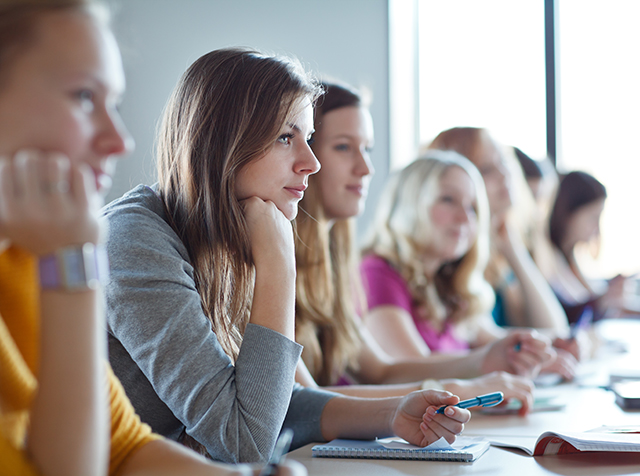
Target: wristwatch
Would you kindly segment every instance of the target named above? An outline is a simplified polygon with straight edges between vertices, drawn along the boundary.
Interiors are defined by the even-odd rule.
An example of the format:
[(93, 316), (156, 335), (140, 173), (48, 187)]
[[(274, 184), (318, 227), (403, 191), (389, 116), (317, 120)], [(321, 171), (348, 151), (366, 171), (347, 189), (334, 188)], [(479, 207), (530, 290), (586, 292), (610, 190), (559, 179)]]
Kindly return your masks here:
[(81, 291), (96, 288), (107, 281), (109, 272), (108, 260), (106, 250), (101, 246), (96, 246), (91, 243), (85, 243), (84, 245), (65, 247), (58, 250), (51, 255), (40, 258), (39, 263), (40, 282), (42, 289), (51, 289), (73, 291)]

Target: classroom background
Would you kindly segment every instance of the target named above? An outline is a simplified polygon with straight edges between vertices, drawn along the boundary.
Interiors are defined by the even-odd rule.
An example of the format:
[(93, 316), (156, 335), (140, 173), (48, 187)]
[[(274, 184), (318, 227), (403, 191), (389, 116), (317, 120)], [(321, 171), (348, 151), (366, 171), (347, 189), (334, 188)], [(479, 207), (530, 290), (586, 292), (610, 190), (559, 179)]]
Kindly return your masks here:
[[(631, 139), (640, 128), (640, 89), (640, 72), (634, 61), (640, 33), (634, 24), (640, 13), (640, 3), (635, 0), (612, 0), (606, 3), (587, 0), (355, 0), (108, 0), (114, 12), (113, 25), (123, 52), (128, 85), (121, 113), (136, 142), (136, 151), (119, 165), (108, 201), (119, 196), (138, 183), (154, 183), (153, 136), (159, 116), (176, 81), (189, 64), (205, 52), (227, 46), (250, 46), (265, 52), (297, 56), (309, 70), (371, 90), (376, 143), (372, 156), (376, 172), (370, 188), (365, 213), (358, 219), (361, 234), (373, 216), (379, 193), (389, 173), (414, 159), (417, 147), (448, 127), (461, 125), (487, 127), (500, 142), (518, 147), (534, 158), (543, 158), (549, 149), (549, 133), (554, 134), (555, 157), (560, 171), (579, 169), (595, 175), (608, 188), (609, 196), (602, 220), (602, 244), (598, 260), (585, 253), (580, 257), (587, 275), (600, 277), (636, 273), (640, 268), (640, 254), (636, 250), (636, 178), (640, 170), (640, 156)], [(545, 24), (554, 28), (553, 42), (545, 41)], [(552, 86), (555, 102), (549, 106), (549, 90)]]

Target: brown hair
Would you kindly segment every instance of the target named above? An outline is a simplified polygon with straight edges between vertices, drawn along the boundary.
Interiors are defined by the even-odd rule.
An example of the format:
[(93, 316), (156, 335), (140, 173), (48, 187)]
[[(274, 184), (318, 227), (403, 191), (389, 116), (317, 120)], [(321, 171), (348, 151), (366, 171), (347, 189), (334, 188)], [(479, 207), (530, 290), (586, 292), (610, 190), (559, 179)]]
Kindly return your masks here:
[(563, 241), (567, 233), (567, 225), (569, 224), (571, 216), (583, 207), (600, 200), (606, 200), (607, 194), (605, 186), (590, 174), (580, 171), (572, 171), (563, 177), (559, 184), (556, 197), (551, 212), (549, 219), (549, 236), (552, 243), (563, 255), (569, 263), (573, 262), (572, 255), (572, 250), (563, 249)]
[[(310, 372), (320, 386), (334, 385), (348, 366), (355, 367), (360, 343), (356, 320), (356, 302), (361, 296), (354, 243), (354, 219), (337, 220), (331, 225), (324, 213), (317, 175), (309, 177), (309, 187), (299, 206), (306, 213), (300, 213), (297, 218), (296, 263), (297, 272), (296, 287), (296, 340), (304, 346), (302, 357)], [(359, 107), (364, 105), (359, 92), (346, 85), (335, 83), (323, 83), (324, 94), (316, 104), (314, 121), (316, 133), (322, 129), (324, 116), (330, 111), (345, 107)], [(312, 144), (315, 153), (317, 144)], [(322, 164), (322, 156), (317, 158)], [(364, 310), (362, 303), (360, 310)]]
[(10, 62), (34, 41), (38, 22), (43, 14), (67, 11), (88, 14), (105, 22), (108, 16), (107, 11), (104, 5), (93, 0), (3, 0), (0, 4), (0, 84), (9, 69)]
[(194, 62), (181, 78), (166, 106), (160, 127), (157, 144), (159, 191), (165, 206), (169, 222), (187, 248), (194, 270), (196, 287), (200, 295), (202, 306), (224, 350), (232, 359), (236, 359), (247, 322), (253, 293), (253, 267), (247, 228), (242, 208), (235, 195), (236, 178), (243, 166), (264, 156), (275, 142), (282, 127), (301, 99), (306, 97), (314, 101), (322, 91), (296, 61), (281, 57), (266, 56), (252, 50), (231, 48), (217, 50), (204, 55)]

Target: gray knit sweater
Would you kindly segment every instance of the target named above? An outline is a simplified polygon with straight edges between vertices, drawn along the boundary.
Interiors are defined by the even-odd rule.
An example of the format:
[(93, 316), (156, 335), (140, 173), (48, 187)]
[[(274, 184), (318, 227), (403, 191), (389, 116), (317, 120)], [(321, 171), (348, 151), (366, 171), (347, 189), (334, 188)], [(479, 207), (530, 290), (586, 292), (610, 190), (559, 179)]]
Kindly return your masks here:
[(109, 225), (108, 251), (111, 268), (110, 281), (106, 288), (106, 295), (110, 361), (138, 414), (155, 432), (176, 440), (183, 430), (204, 445), (213, 459), (229, 463), (266, 461), (271, 453), (282, 425), (295, 429), (294, 446), (301, 446), (313, 441), (322, 441), (320, 418), (324, 406), (335, 394), (320, 390), (306, 389), (294, 383), (295, 368), (301, 353), (301, 346), (272, 330), (258, 325), (248, 324), (235, 367), (224, 352), (202, 309), (187, 251), (180, 239), (165, 220), (163, 204), (152, 188), (139, 186), (102, 209)]

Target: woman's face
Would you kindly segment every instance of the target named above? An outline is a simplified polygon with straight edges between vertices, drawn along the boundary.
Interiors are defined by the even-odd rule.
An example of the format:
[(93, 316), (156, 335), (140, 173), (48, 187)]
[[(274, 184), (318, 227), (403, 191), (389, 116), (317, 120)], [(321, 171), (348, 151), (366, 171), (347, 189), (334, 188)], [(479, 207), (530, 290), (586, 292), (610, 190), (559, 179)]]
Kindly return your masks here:
[(446, 170), (440, 179), (438, 193), (429, 213), (432, 227), (432, 232), (427, 254), (444, 262), (455, 261), (467, 253), (476, 241), (477, 233), (476, 194), (474, 183), (467, 173), (461, 168), (456, 165)]
[(500, 217), (505, 215), (512, 205), (511, 176), (502, 154), (493, 142), (487, 139), (482, 141), (477, 147), (473, 156), (469, 158), (479, 170), (484, 180), (491, 213), (492, 217)]
[(317, 181), (325, 214), (329, 220), (350, 218), (359, 214), (363, 211), (370, 180), (374, 170), (369, 155), (373, 146), (373, 123), (369, 110), (363, 107), (350, 106), (332, 110), (322, 117), (322, 127), (314, 136), (314, 150), (322, 166), (322, 170), (318, 174)]
[(33, 42), (20, 51), (12, 61), (0, 84), (0, 155), (11, 157), (20, 149), (31, 149), (47, 153), (56, 152), (67, 156), (72, 163), (89, 165), (95, 175), (97, 189), (105, 194), (110, 184), (113, 171), (113, 158), (130, 151), (133, 143), (122, 123), (117, 108), (124, 90), (124, 75), (119, 51), (112, 34), (94, 20), (82, 13), (44, 13), (38, 23)]
[(580, 242), (587, 242), (599, 235), (600, 229), (600, 220), (602, 212), (604, 208), (605, 200), (601, 199), (580, 207), (570, 215), (566, 225), (567, 233), (567, 239), (572, 245)]
[(320, 165), (310, 148), (309, 142), (313, 132), (313, 110), (310, 100), (306, 100), (300, 102), (293, 115), (286, 121), (277, 139), (270, 150), (261, 158), (249, 163), (240, 170), (236, 183), (236, 197), (240, 200), (255, 196), (265, 201), (271, 201), (289, 220), (293, 220), (298, 214), (298, 203), (303, 197), (308, 184), (308, 176), (320, 170)]

